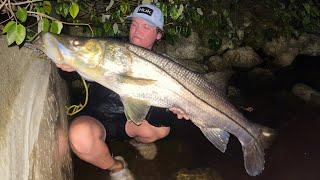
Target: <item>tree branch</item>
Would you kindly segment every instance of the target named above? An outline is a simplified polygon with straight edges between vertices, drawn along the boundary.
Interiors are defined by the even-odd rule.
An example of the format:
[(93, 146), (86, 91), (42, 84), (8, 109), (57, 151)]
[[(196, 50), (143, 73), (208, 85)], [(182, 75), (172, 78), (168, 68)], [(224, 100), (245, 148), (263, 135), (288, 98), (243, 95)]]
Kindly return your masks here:
[(71, 23), (62, 21), (47, 15), (42, 13), (30, 11), (27, 11), (27, 13), (31, 15), (32, 17), (32, 15), (36, 15), (38, 16), (47, 18), (52, 20), (61, 22), (62, 24), (80, 26), (88, 26), (92, 34), (93, 37), (93, 34), (94, 36), (93, 31), (90, 25), (91, 24), (83, 23)]
[(11, 3), (10, 0), (8, 0), (8, 7), (6, 7), (7, 9), (11, 14), (14, 18), (17, 23), (17, 19), (14, 12), (13, 11), (11, 7)]
[(0, 11), (5, 4), (6, 4), (7, 0), (2, 1), (4, 2), (0, 1), (2, 2), (0, 6)]
[(28, 1), (13, 3), (10, 4), (12, 5), (20, 5), (33, 3), (42, 1), (44, 0), (31, 0), (33, 1)]

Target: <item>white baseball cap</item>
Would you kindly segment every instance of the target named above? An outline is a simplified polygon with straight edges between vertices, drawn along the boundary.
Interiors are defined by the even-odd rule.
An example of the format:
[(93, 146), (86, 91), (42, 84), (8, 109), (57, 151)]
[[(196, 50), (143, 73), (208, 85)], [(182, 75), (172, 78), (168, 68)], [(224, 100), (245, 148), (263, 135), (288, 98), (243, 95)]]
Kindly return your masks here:
[(137, 17), (142, 19), (146, 21), (151, 25), (160, 28), (163, 32), (164, 18), (163, 14), (159, 8), (154, 5), (150, 4), (142, 4), (135, 8), (135, 9), (131, 15), (127, 17), (130, 19)]

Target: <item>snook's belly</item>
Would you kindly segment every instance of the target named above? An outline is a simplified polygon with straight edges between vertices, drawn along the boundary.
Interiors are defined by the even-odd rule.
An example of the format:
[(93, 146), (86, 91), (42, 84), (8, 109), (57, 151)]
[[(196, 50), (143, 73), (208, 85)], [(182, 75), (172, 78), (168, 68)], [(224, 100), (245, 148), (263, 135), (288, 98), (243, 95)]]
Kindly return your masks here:
[[(126, 96), (141, 100), (148, 102), (152, 106), (162, 107), (165, 108), (176, 107), (181, 109), (185, 111), (189, 115), (192, 120), (197, 122), (197, 125), (201, 124), (204, 126), (210, 125), (211, 126), (215, 124), (212, 120), (214, 114), (214, 110), (202, 101), (200, 100), (191, 93), (183, 88), (176, 85), (171, 85), (168, 82), (166, 86), (162, 84), (155, 85), (157, 84), (151, 85), (141, 86), (137, 85), (129, 84), (122, 85), (118, 92), (122, 96)], [(211, 122), (205, 122), (209, 120), (209, 118)]]

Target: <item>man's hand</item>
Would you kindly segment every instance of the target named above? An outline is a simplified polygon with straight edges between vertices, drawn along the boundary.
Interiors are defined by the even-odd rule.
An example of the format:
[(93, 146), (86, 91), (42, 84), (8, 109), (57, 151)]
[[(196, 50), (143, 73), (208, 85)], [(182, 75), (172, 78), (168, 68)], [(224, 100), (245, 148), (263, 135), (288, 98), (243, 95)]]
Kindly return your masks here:
[(71, 72), (75, 71), (75, 69), (68, 65), (64, 64), (56, 64), (57, 67), (64, 71)]
[(179, 108), (171, 107), (173, 108), (169, 108), (169, 110), (173, 112), (175, 114), (176, 114), (178, 119), (182, 119), (183, 118), (187, 120), (191, 119), (190, 118), (184, 111)]

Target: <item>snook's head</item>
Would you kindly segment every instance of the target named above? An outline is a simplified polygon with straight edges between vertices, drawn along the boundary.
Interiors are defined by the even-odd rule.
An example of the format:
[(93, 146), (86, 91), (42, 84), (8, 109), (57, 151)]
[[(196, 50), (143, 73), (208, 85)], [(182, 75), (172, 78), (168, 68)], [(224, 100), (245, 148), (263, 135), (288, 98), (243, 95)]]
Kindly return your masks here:
[(50, 33), (43, 33), (41, 36), (43, 44), (43, 48), (42, 49), (46, 55), (50, 58), (57, 64), (66, 64), (71, 66), (77, 69), (85, 66), (91, 68), (93, 68), (100, 64), (104, 56), (104, 48), (102, 43), (94, 39), (74, 37), (69, 36), (57, 35)]

